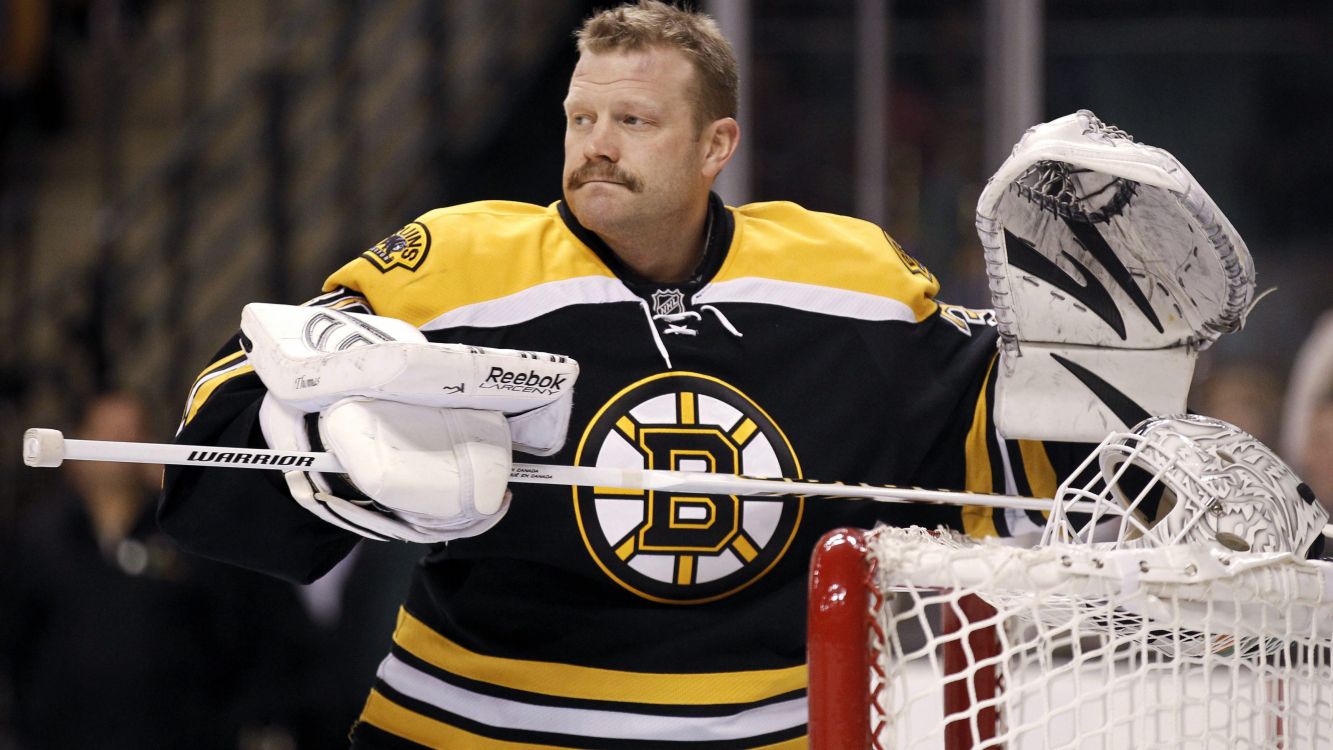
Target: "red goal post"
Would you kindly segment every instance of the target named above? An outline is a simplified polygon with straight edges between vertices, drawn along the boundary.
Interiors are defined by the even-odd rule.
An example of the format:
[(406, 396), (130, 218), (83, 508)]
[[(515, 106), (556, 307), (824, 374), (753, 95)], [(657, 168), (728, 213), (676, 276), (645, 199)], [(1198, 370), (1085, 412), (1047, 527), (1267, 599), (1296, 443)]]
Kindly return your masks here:
[(1235, 747), (1280, 748), (1333, 747), (1333, 563), (1300, 561), (1280, 555), (1221, 555), (1196, 547), (1109, 551), (1079, 545), (1025, 549), (912, 530), (882, 528), (871, 531), (842, 529), (827, 534), (816, 548), (810, 575), (808, 656), (811, 747), (820, 750), (862, 748)]

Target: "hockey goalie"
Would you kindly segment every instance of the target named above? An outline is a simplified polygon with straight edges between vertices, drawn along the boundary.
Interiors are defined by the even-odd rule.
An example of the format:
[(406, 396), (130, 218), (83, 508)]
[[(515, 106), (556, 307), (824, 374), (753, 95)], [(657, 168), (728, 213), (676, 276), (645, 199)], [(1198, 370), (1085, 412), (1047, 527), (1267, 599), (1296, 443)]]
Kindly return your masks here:
[(243, 472), (221, 467), (170, 467), (165, 477), (160, 523), (191, 550), (297, 581), (319, 579), (365, 539), (424, 544), (393, 638), (352, 736), (356, 747), (801, 747), (806, 743), (807, 678), (802, 610), (809, 553), (821, 533), (840, 526), (943, 525), (975, 535), (1022, 532), (1038, 521), (1025, 513), (789, 495), (777, 497), (507, 483), (515, 451), (552, 463), (627, 472), (661, 469), (1051, 496), (1072, 443), (1094, 443), (1149, 416), (1182, 412), (1196, 353), (1241, 324), (1253, 296), (1253, 271), (1243, 242), (1179, 162), (1082, 112), (1035, 128), (982, 195), (979, 216), (996, 316), (962, 314), (938, 301), (939, 281), (876, 225), (779, 201), (728, 207), (711, 189), (740, 142), (734, 55), (710, 19), (663, 3), (646, 0), (597, 13), (578, 33), (580, 57), (566, 96), (562, 198), (544, 206), (489, 200), (429, 211), (336, 269), (308, 305), (247, 307), (239, 332), (201, 373), (189, 394), (177, 441), (191, 445), (326, 450), (346, 471)]

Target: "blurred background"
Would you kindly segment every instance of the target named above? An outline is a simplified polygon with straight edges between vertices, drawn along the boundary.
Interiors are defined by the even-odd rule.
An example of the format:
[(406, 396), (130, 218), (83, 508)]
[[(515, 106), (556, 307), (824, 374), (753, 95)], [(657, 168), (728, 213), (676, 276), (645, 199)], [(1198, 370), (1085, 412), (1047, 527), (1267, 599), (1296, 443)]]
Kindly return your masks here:
[[(427, 209), (471, 200), (501, 198), (546, 204), (559, 198), (563, 96), (576, 58), (570, 33), (590, 11), (613, 3), (581, 0), (0, 0), (0, 326), (11, 338), (0, 356), (0, 544), (23, 534), (32, 511), (69, 483), (61, 473), (27, 470), (19, 460), (21, 430), (32, 425), (76, 430), (101, 393), (133, 393), (143, 407), (148, 439), (169, 440), (191, 381), (237, 324), (246, 301), (299, 302), (313, 296), (328, 273)], [(1333, 184), (1322, 172), (1333, 167), (1326, 109), (1333, 82), (1333, 4), (1316, 0), (1110, 0), (713, 0), (696, 3), (717, 17), (741, 59), (743, 149), (718, 188), (729, 204), (779, 199), (877, 221), (941, 278), (946, 302), (988, 307), (973, 216), (977, 193), (1027, 126), (1083, 108), (1180, 158), (1213, 196), (1249, 243), (1263, 288), (1278, 288), (1253, 311), (1245, 333), (1226, 337), (1201, 360), (1192, 408), (1234, 421), (1280, 449), (1333, 498), (1333, 460), (1305, 454), (1311, 434), (1333, 435), (1333, 322), (1311, 340), (1319, 315), (1333, 304)]]

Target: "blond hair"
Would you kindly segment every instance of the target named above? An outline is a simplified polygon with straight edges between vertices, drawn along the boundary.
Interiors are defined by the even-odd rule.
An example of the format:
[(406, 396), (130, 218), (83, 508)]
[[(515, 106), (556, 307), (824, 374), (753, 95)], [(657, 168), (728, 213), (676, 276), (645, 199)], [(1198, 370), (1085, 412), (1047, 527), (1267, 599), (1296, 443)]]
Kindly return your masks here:
[(604, 53), (610, 51), (635, 51), (657, 46), (676, 50), (684, 54), (697, 72), (697, 84), (694, 98), (696, 122), (700, 128), (717, 119), (737, 116), (739, 79), (736, 61), (730, 45), (712, 18), (706, 14), (674, 7), (658, 0), (641, 0), (637, 3), (627, 3), (591, 16), (575, 34), (579, 53)]

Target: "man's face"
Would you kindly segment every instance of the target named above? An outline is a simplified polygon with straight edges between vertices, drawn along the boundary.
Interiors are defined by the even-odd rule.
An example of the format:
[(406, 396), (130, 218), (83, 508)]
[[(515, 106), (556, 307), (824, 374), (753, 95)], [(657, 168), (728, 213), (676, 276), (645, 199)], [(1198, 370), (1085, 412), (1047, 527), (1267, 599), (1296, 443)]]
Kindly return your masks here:
[(714, 175), (705, 173), (706, 140), (697, 128), (692, 97), (696, 74), (690, 62), (677, 50), (650, 48), (636, 52), (613, 51), (602, 54), (585, 53), (577, 64), (565, 102), (566, 126), (563, 178), (565, 200), (582, 225), (602, 235), (614, 237), (679, 221), (705, 200)]

